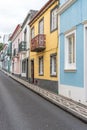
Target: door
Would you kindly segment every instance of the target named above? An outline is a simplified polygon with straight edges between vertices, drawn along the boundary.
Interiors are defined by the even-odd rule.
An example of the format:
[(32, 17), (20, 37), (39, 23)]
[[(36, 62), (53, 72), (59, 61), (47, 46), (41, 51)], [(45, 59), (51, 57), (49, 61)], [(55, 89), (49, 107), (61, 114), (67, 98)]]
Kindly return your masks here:
[(27, 60), (26, 63), (27, 61), (26, 66), (27, 64), (26, 69), (26, 77), (28, 80), (28, 58)]
[(34, 60), (31, 60), (31, 82), (34, 83)]
[(12, 74), (14, 74), (14, 61), (12, 64)]

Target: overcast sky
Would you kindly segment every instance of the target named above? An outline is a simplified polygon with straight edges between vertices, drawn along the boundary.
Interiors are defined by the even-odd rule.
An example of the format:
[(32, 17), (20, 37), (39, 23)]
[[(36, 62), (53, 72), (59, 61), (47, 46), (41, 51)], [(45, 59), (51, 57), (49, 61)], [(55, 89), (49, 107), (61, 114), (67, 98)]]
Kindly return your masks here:
[[(0, 36), (3, 36), (3, 34), (8, 34), (14, 31), (15, 28), (18, 23), (22, 23), (23, 21), (30, 9), (38, 10), (49, 0), (0, 0)], [(0, 41), (2, 40), (1, 38)]]

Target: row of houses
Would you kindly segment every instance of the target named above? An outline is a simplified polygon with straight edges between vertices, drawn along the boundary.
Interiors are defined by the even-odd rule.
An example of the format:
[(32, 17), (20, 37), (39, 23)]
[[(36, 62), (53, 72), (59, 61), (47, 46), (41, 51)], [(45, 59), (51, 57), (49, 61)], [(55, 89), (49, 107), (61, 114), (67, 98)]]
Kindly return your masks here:
[[(50, 0), (38, 11), (34, 10), (30, 10), (23, 22), (22, 24), (18, 24), (17, 26), (9, 38), (9, 44), (5, 45), (4, 48), (0, 54), (1, 59), (2, 63), (2, 68), (11, 73), (19, 77), (29, 81), (31, 83), (48, 90), (57, 94), (59, 94), (76, 101), (85, 104), (87, 104), (87, 55), (87, 20), (87, 0)], [(7, 52), (5, 51), (6, 47), (7, 45)], [(4, 52), (6, 53), (3, 57)], [(7, 57), (8, 60), (6, 60), (6, 55)], [(5, 67), (8, 66), (7, 68)]]

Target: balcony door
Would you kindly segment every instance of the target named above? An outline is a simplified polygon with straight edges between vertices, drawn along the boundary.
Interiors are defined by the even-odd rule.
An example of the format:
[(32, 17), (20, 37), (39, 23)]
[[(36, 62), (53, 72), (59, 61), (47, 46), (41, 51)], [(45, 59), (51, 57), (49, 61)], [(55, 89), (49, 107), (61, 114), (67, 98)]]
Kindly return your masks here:
[(31, 82), (34, 83), (34, 60), (31, 60)]
[(26, 77), (28, 80), (28, 59), (26, 61), (27, 63), (26, 66), (27, 64), (26, 69)]
[(12, 74), (14, 74), (14, 61), (12, 64)]

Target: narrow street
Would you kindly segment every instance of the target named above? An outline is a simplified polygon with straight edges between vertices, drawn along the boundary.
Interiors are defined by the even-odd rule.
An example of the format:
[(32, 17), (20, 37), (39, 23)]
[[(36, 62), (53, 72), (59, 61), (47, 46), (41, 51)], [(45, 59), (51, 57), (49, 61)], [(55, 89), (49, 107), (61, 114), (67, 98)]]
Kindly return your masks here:
[(38, 95), (26, 88), (22, 85), (12, 79), (4, 74), (4, 73), (0, 71), (0, 130), (87, 130), (87, 125), (79, 120), (68, 113), (64, 111), (56, 106), (47, 101)]

